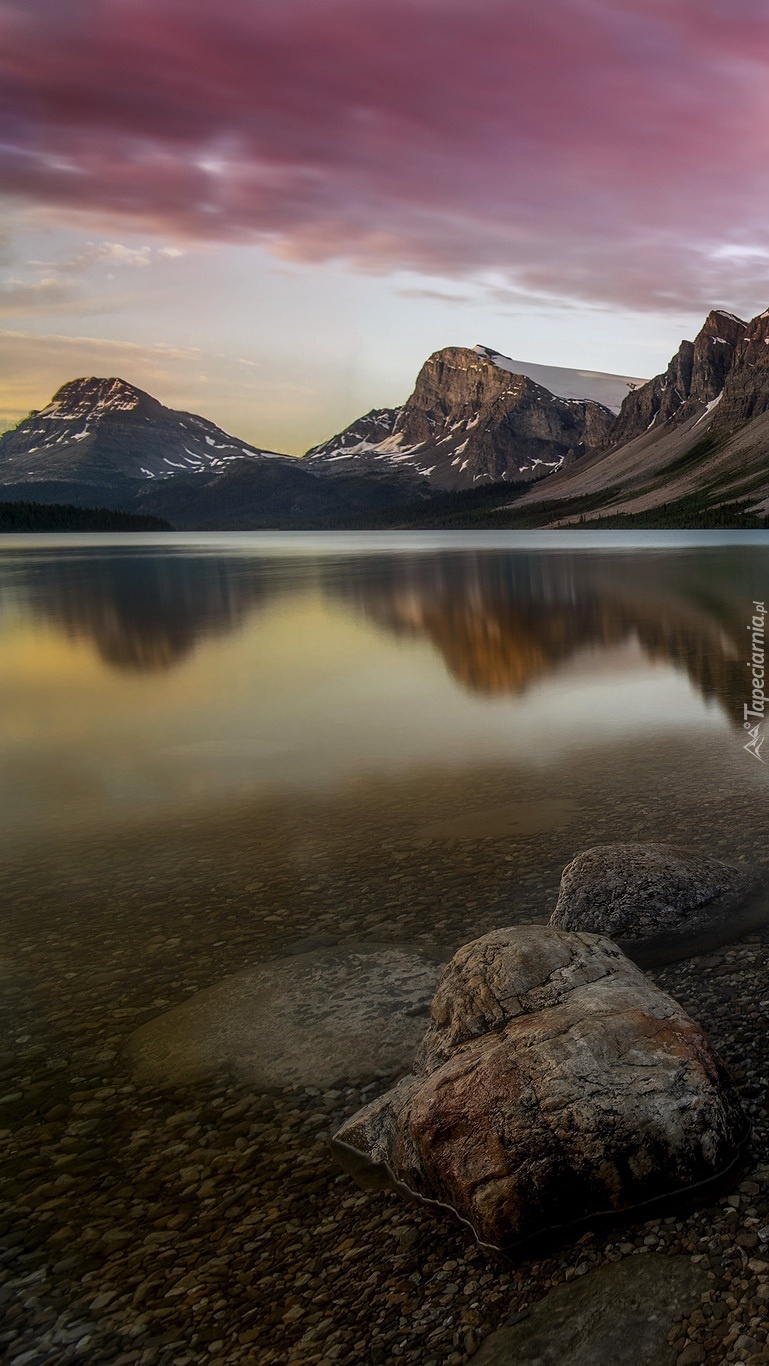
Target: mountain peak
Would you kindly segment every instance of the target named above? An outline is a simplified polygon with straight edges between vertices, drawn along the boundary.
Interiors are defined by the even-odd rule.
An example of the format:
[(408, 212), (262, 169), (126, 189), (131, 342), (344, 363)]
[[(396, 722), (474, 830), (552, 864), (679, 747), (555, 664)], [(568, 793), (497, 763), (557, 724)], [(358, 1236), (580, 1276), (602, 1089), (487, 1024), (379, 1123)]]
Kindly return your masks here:
[(35, 483), (55, 481), (97, 487), (129, 481), (168, 480), (188, 475), (213, 476), (235, 469), (236, 463), (290, 459), (247, 445), (200, 416), (167, 408), (155, 398), (120, 377), (85, 376), (67, 382), (58, 389), (46, 407), (33, 413), (0, 439), (0, 474), (6, 483)]
[(307, 459), (331, 471), (352, 473), (356, 463), (359, 470), (396, 472), (426, 481), (434, 488), (445, 490), (471, 488), (479, 482), (536, 480), (605, 440), (613, 418), (607, 407), (583, 398), (560, 398), (518, 368), (514, 362), (487, 347), (447, 346), (433, 353), (420, 369), (413, 393), (402, 408), (368, 414), (341, 433), (307, 453)]
[(723, 402), (719, 407), (715, 423), (719, 428), (732, 427), (769, 411), (769, 308), (752, 319), (743, 332), (736, 354), (735, 362), (724, 384)]
[(152, 402), (149, 395), (119, 377), (104, 378), (92, 376), (78, 378), (67, 382), (56, 391), (50, 404), (42, 411), (49, 414), (54, 408), (65, 408), (69, 410), (86, 407), (91, 408), (99, 407), (105, 410), (129, 410), (134, 408), (143, 400)]
[[(702, 421), (719, 403), (731, 372), (741, 353), (749, 326), (734, 314), (722, 309), (712, 309), (694, 340), (683, 340), (664, 371), (625, 398), (616, 424), (611, 434), (611, 445), (615, 450), (653, 430), (653, 440), (670, 421), (679, 426), (689, 420)], [(706, 427), (697, 434), (705, 435)]]
[(710, 311), (706, 320), (706, 324), (712, 319), (725, 319), (737, 324), (743, 328), (747, 327), (747, 321), (724, 309), (717, 308)]
[(748, 326), (746, 322), (730, 312), (719, 309), (715, 309), (710, 311), (694, 343), (695, 348), (701, 338), (708, 338), (735, 347), (742, 339)]
[(639, 376), (565, 367), (522, 361), (508, 357), (495, 348), (479, 343), (471, 349), (478, 357), (511, 374), (524, 376), (556, 396), (568, 400), (590, 401), (604, 406), (617, 415), (627, 393), (644, 385), (648, 379)]

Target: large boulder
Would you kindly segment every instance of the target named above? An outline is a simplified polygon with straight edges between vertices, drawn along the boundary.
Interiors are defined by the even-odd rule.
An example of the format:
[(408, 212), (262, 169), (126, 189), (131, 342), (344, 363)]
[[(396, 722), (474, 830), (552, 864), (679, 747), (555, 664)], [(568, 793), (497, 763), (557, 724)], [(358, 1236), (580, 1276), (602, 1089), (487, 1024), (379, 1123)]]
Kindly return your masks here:
[(419, 1199), (453, 1210), (484, 1245), (504, 1249), (531, 1235), (602, 1213), (617, 1213), (703, 1183), (726, 1171), (736, 1161), (747, 1132), (746, 1120), (725, 1068), (700, 1028), (606, 938), (534, 926), (497, 930), (460, 949), (443, 973), (431, 1010), (431, 1023), (417, 1053), (412, 1074), (349, 1119), (334, 1136), (333, 1147), (342, 1165), (365, 1184), (391, 1185)]
[(560, 929), (605, 934), (618, 941), (632, 956), (636, 947), (656, 941), (662, 951), (668, 946), (671, 950), (699, 936), (723, 939), (735, 931), (733, 912), (758, 888), (755, 876), (747, 869), (670, 844), (650, 843), (601, 844), (578, 854), (563, 871), (558, 899), (548, 924)]

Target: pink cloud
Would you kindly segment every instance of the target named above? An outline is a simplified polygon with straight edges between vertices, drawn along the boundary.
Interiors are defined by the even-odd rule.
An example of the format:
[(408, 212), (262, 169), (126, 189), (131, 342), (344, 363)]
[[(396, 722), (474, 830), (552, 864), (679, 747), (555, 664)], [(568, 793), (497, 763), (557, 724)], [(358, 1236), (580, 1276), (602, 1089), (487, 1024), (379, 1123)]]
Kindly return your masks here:
[(527, 290), (625, 306), (701, 309), (718, 302), (749, 310), (765, 298), (769, 241), (765, 173), (769, 136), (769, 12), (762, 0), (551, 0), (536, 7), (524, 0), (220, 0), (5, 0), (0, 5), (0, 81), (3, 93), (0, 175), (7, 191), (44, 204), (108, 213), (173, 234), (216, 240), (266, 240), (285, 256), (309, 261), (340, 257), (370, 271), (403, 268), (459, 279), (487, 273)]

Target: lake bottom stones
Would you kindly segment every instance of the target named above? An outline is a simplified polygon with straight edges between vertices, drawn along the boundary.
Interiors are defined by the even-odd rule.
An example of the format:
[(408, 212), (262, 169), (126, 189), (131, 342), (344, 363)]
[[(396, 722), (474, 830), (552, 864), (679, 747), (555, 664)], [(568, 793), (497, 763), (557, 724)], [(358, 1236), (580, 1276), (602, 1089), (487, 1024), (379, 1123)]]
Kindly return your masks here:
[(606, 938), (534, 925), (494, 931), (461, 948), (443, 973), (431, 1009), (431, 1022), (415, 1056), (412, 1073), (343, 1123), (331, 1143), (341, 1164), (364, 1183), (393, 1186), (412, 1197), (451, 1210), (469, 1225), (480, 1244), (503, 1251), (532, 1236), (604, 1214), (617, 1214), (705, 1183), (728, 1171), (739, 1156), (749, 1128), (730, 1078), (702, 1030)]

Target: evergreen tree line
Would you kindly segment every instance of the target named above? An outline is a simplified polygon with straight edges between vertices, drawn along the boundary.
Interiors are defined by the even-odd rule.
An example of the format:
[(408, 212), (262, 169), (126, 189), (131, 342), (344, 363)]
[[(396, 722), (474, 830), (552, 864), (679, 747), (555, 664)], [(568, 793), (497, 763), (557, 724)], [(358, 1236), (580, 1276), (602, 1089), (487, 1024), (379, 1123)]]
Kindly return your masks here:
[(106, 509), (77, 507), (72, 505), (52, 504), (45, 505), (32, 502), (0, 502), (0, 532), (135, 531), (168, 531), (173, 529), (168, 522), (152, 516), (126, 513)]

